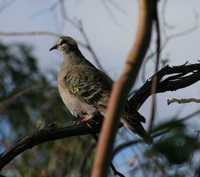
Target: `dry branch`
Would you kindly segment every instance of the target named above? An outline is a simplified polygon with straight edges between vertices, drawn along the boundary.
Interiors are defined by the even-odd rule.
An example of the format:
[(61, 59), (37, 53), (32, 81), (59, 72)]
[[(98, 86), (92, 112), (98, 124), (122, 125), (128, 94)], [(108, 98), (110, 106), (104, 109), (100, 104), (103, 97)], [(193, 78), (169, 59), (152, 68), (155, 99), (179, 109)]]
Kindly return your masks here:
[(59, 37), (62, 35), (57, 33), (46, 31), (37, 31), (21, 32), (8, 32), (0, 31), (0, 36), (12, 37), (13, 36), (42, 36), (40, 35), (44, 36), (48, 36)]
[[(161, 46), (161, 38), (160, 23), (159, 19), (158, 4), (156, 4), (156, 8), (155, 13), (154, 20), (156, 31), (157, 38), (156, 41), (156, 60), (154, 73), (158, 72), (160, 63)], [(155, 95), (157, 88), (157, 80), (158, 80), (157, 76), (153, 79), (151, 91), (153, 96), (152, 98), (151, 111), (150, 122), (149, 127), (148, 129), (150, 133), (151, 131), (155, 120), (157, 104), (156, 99), (156, 93)]]
[(85, 125), (75, 125), (62, 128), (59, 128), (54, 125), (51, 125), (43, 129), (41, 129), (35, 132), (31, 135), (30, 136), (26, 136), (20, 140), (12, 147), (2, 154), (0, 156), (0, 170), (7, 164), (17, 156), (22, 153), (28, 149), (30, 149), (35, 146), (46, 142), (64, 138), (74, 136), (86, 135), (89, 134), (98, 133), (100, 129), (101, 128), (97, 127), (92, 128), (92, 129)]
[[(83, 26), (83, 24), (81, 20), (74, 19), (70, 17), (69, 16), (67, 13), (65, 6), (65, 2), (66, 1), (62, 0), (57, 1), (59, 2), (61, 15), (63, 19), (73, 26), (75, 29), (79, 31), (84, 40), (84, 45), (80, 45), (84, 48), (89, 51), (89, 52), (92, 56), (94, 61), (97, 66), (98, 67), (103, 71), (104, 71), (103, 67), (100, 62), (100, 60), (95, 51)], [(81, 44), (81, 42), (78, 43)]]
[(152, 27), (153, 17), (153, 13), (155, 9), (155, 1), (143, 0), (139, 0), (139, 22), (137, 31), (136, 40), (135, 44), (133, 48), (130, 52), (124, 69), (122, 74), (118, 81), (114, 84), (110, 100), (109, 101), (108, 107), (100, 136), (98, 144), (96, 157), (93, 168), (91, 177), (102, 177), (106, 176), (109, 166), (111, 162), (111, 157), (114, 139), (116, 134), (119, 122), (120, 116), (123, 110), (129, 92), (134, 84), (144, 57), (148, 48), (150, 43)]
[(173, 103), (183, 104), (190, 103), (200, 103), (200, 99), (194, 98), (187, 98), (183, 99), (182, 97), (182, 99), (172, 98), (167, 100), (167, 104), (169, 105)]
[(151, 92), (151, 87), (154, 76), (158, 78), (158, 83), (156, 93), (160, 93), (168, 91), (175, 91), (189, 86), (200, 80), (200, 63), (196, 63), (198, 64), (192, 64), (186, 65), (186, 64), (178, 66), (168, 66), (168, 65), (160, 70), (156, 73), (148, 80), (145, 83), (133, 96), (129, 101), (129, 104), (134, 108), (135, 108), (139, 109), (141, 106), (152, 93)]

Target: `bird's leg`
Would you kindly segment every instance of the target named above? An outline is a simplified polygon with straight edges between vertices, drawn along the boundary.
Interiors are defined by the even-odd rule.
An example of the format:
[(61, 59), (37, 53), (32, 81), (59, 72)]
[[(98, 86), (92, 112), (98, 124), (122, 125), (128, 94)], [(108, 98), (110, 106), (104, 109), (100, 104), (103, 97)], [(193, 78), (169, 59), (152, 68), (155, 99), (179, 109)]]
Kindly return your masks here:
[(78, 119), (72, 121), (72, 125), (80, 125), (81, 123), (82, 122)]
[(80, 117), (80, 122), (83, 123), (87, 123), (91, 118), (91, 116), (88, 116), (88, 115), (84, 117)]
[(78, 115), (77, 113), (76, 120), (73, 120), (73, 125), (79, 125), (83, 123), (84, 121), (83, 122), (84, 118), (84, 113), (79, 113)]
[(77, 119), (73, 121), (73, 125), (79, 125), (84, 123), (88, 124), (87, 123), (92, 117), (83, 112), (82, 112), (78, 114), (76, 118)]

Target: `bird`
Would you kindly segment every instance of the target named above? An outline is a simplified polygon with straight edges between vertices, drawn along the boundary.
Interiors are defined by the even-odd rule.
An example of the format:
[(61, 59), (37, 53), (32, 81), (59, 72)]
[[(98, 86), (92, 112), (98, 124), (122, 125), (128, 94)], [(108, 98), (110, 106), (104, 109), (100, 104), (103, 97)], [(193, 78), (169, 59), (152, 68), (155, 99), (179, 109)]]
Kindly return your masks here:
[[(91, 126), (90, 122), (100, 121), (100, 119), (96, 119), (96, 117), (103, 119), (105, 115), (108, 102), (110, 96), (112, 91), (112, 87), (114, 82), (107, 74), (100, 70), (87, 60), (81, 52), (75, 39), (69, 36), (60, 36), (56, 42), (49, 50), (57, 50), (63, 54), (64, 61), (63, 62), (58, 73), (58, 90), (63, 102), (72, 115), (74, 116), (79, 123), (84, 123)], [(146, 132), (141, 123), (145, 121), (144, 117), (140, 115), (137, 111), (134, 111), (128, 107), (128, 101), (122, 114), (122, 118), (120, 120), (123, 125), (138, 135), (143, 138), (143, 140), (149, 144), (152, 143), (152, 139), (150, 135)]]

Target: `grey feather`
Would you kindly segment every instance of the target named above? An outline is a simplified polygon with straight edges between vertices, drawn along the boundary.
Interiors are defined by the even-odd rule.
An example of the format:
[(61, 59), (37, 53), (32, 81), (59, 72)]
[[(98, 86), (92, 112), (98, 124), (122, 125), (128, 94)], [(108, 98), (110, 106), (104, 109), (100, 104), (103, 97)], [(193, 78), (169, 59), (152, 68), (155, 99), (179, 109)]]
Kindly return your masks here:
[[(60, 71), (58, 75), (58, 88), (62, 99), (66, 106), (69, 110), (74, 116), (79, 117), (83, 116), (85, 120), (91, 120), (95, 115), (100, 114), (104, 116), (108, 102), (111, 92), (113, 83), (112, 79), (89, 62), (82, 54), (78, 48), (76, 41), (70, 37), (61, 37), (53, 48), (54, 49), (56, 48), (62, 52), (64, 56), (64, 61), (61, 67)], [(151, 142), (151, 137), (146, 132), (140, 122), (144, 122), (144, 118), (136, 111), (131, 111), (127, 104), (125, 110), (122, 116), (122, 123), (132, 131), (143, 137), (146, 142)]]

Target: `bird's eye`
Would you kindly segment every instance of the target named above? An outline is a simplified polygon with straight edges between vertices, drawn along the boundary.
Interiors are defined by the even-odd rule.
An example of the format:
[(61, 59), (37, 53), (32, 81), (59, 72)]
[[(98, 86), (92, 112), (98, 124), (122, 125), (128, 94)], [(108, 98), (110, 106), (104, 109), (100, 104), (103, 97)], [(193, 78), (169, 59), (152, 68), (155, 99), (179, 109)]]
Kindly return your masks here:
[(67, 43), (63, 40), (63, 41), (60, 42), (60, 45)]

